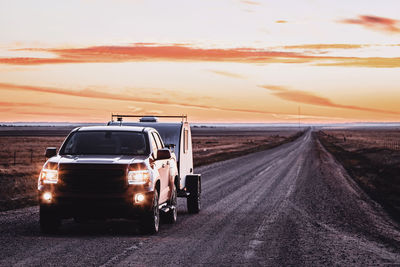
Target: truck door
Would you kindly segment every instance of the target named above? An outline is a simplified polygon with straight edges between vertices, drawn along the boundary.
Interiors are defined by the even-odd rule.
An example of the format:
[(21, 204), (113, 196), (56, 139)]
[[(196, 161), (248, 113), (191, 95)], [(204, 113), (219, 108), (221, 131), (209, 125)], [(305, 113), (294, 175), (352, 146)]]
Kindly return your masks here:
[[(169, 167), (170, 169), (169, 159), (159, 160), (157, 158), (156, 162), (160, 175), (160, 203), (162, 203), (168, 200), (169, 198), (170, 189), (169, 184), (170, 177), (169, 176)], [(152, 135), (158, 150), (164, 148), (164, 146), (158, 134), (159, 133), (153, 132)]]

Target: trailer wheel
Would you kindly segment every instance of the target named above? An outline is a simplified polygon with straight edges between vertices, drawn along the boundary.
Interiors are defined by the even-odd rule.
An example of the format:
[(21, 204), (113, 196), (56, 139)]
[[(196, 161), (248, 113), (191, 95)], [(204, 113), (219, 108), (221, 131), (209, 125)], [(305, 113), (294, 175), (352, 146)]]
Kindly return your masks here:
[(61, 224), (61, 220), (57, 214), (52, 210), (46, 207), (44, 207), (40, 206), (39, 214), (39, 218), (40, 228), (43, 233), (56, 233), (59, 228)]
[(193, 176), (187, 177), (187, 178), (189, 193), (190, 193), (188, 197), (187, 198), (187, 208), (189, 213), (199, 213), (199, 212), (201, 208), (201, 183), (200, 176), (195, 175), (197, 176)]
[(158, 193), (156, 189), (154, 192), (153, 202), (152, 205), (151, 210), (146, 213), (143, 217), (140, 224), (141, 231), (146, 234), (154, 234), (158, 232), (159, 228), (160, 215), (159, 212), (159, 202)]

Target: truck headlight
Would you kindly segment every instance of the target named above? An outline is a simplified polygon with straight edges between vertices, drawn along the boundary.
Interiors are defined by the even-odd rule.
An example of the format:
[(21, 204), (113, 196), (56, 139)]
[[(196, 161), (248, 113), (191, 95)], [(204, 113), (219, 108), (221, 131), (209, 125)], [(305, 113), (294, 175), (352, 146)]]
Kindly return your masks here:
[(138, 170), (134, 171), (129, 171), (128, 174), (128, 184), (133, 185), (142, 185), (148, 183), (150, 180), (150, 172), (147, 170)]
[(58, 172), (57, 170), (53, 170), (47, 169), (43, 168), (40, 175), (40, 180), (45, 184), (57, 184), (58, 180)]

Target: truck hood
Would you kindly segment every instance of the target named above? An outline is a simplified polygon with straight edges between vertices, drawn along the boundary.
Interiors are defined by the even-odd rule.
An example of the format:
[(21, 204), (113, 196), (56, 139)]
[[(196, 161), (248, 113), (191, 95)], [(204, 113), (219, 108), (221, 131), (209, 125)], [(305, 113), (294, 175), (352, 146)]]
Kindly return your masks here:
[(137, 156), (125, 155), (121, 156), (117, 155), (70, 155), (60, 156), (60, 155), (50, 159), (49, 161), (60, 164), (123, 164), (127, 165), (139, 161), (143, 161), (148, 157), (144, 156)]

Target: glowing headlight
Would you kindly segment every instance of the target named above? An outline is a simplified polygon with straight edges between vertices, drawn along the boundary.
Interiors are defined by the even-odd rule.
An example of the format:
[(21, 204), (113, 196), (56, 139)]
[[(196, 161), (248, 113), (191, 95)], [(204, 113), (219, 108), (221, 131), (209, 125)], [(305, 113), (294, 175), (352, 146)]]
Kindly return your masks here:
[(136, 194), (134, 198), (135, 202), (135, 203), (139, 203), (144, 201), (145, 200), (145, 196), (141, 193), (137, 193), (139, 194)]
[(147, 170), (140, 170), (136, 171), (129, 171), (128, 174), (128, 184), (133, 185), (139, 185), (146, 184), (150, 179), (150, 172)]
[(56, 170), (42, 169), (40, 176), (41, 181), (45, 184), (56, 184), (58, 181), (58, 171)]
[(42, 199), (45, 201), (50, 202), (52, 199), (52, 194), (50, 192), (46, 192), (42, 195)]

